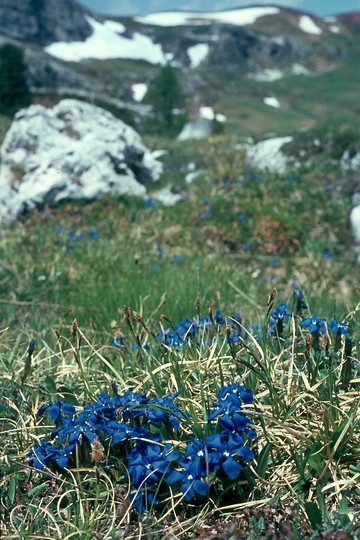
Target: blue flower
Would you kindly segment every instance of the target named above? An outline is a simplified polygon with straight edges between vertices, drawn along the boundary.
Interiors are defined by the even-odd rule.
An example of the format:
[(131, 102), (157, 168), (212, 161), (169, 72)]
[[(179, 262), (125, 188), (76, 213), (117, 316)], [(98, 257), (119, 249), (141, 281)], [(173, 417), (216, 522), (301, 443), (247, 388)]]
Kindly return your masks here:
[(298, 289), (294, 289), (293, 293), (294, 293), (296, 300), (296, 312), (299, 316), (300, 315), (302, 310), (305, 309), (307, 309), (307, 304), (305, 303), (303, 293)]
[(186, 502), (188, 502), (197, 495), (202, 497), (206, 495), (208, 491), (208, 485), (202, 478), (204, 475), (203, 465), (200, 460), (190, 460), (182, 460), (182, 469), (179, 471), (174, 469), (166, 478), (166, 483), (171, 486), (176, 483), (180, 483), (180, 488)]
[(351, 330), (352, 326), (346, 323), (337, 321), (334, 319), (330, 321), (329, 326), (329, 330), (334, 333), (339, 333), (343, 335), (345, 335)]
[(43, 416), (46, 411), (54, 422), (59, 420), (62, 414), (71, 415), (75, 415), (75, 407), (72, 405), (62, 401), (58, 399), (58, 403), (54, 403), (50, 402), (41, 406), (38, 411), (38, 416)]
[(242, 404), (251, 404), (253, 401), (253, 395), (250, 389), (241, 385), (239, 382), (234, 384), (230, 384), (221, 388), (218, 393), (219, 400), (213, 404), (213, 407), (209, 414), (208, 420), (210, 422), (217, 418), (220, 426), (224, 429), (231, 431), (235, 431), (238, 433), (243, 433), (249, 431), (248, 427), (252, 422), (242, 413)]
[(150, 400), (147, 407), (144, 412), (145, 417), (152, 425), (159, 426), (167, 420), (174, 429), (179, 429), (179, 419), (186, 419), (186, 415), (179, 410), (177, 406), (175, 406), (173, 402), (175, 398), (179, 395), (179, 391), (171, 397), (166, 396), (161, 398), (154, 398)]
[[(271, 312), (270, 315), (273, 321), (275, 322), (278, 335), (281, 337), (284, 329), (284, 318), (287, 317), (291, 317), (291, 314), (287, 312), (287, 305), (288, 304), (284, 303), (276, 307), (276, 309)], [(270, 336), (273, 333), (270, 328)]]
[(234, 396), (239, 400), (245, 404), (253, 404), (253, 395), (252, 390), (238, 383), (229, 384), (221, 388), (218, 393), (217, 397), (220, 399), (227, 398), (229, 395), (229, 399), (233, 399), (235, 403)]
[(142, 514), (149, 509), (157, 504), (158, 504), (159, 500), (154, 493), (148, 490), (142, 491), (137, 491), (130, 494), (130, 500), (134, 502), (134, 506), (136, 510), (139, 514)]
[(271, 317), (276, 321), (281, 320), (285, 317), (287, 317), (291, 316), (291, 314), (287, 312), (287, 305), (288, 304), (284, 303), (276, 307), (276, 309), (270, 313)]
[(117, 335), (112, 339), (111, 344), (111, 345), (115, 347), (119, 347), (123, 345), (124, 345), (125, 340), (125, 336), (121, 334), (122, 335)]
[(324, 320), (326, 319), (321, 319), (315, 316), (311, 316), (313, 317), (306, 318), (302, 320), (300, 324), (301, 326), (302, 327), (307, 329), (312, 333), (323, 331), (325, 329), (325, 325)]
[(59, 468), (64, 469), (68, 465), (70, 454), (73, 450), (75, 446), (70, 446), (66, 448), (58, 448), (48, 441), (44, 440), (40, 442), (42, 444), (35, 445), (34, 449), (27, 454), (29, 465), (33, 466), (39, 470), (43, 470), (48, 464), (52, 462), (56, 464)]
[(147, 443), (135, 448), (126, 456), (128, 473), (132, 484), (137, 488), (144, 486), (150, 486), (160, 481), (164, 475), (169, 469), (171, 463), (178, 460), (181, 456), (180, 452), (174, 450), (172, 444), (165, 444), (163, 447), (154, 443)]
[(215, 466), (215, 470), (221, 468), (231, 481), (238, 477), (242, 469), (242, 465), (233, 458), (237, 456), (249, 460), (255, 459), (252, 451), (248, 446), (244, 445), (244, 441), (240, 435), (236, 433), (231, 433), (228, 431), (224, 431), (220, 434), (212, 435), (206, 437), (206, 443), (208, 447), (208, 460), (210, 465)]

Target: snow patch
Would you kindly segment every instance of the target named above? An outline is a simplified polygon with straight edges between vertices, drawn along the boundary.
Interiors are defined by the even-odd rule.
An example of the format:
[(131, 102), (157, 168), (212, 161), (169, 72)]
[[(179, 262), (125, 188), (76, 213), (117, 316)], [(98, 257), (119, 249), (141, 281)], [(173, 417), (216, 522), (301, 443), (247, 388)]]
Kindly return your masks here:
[(207, 56), (209, 52), (209, 45), (207, 44), (201, 44), (201, 43), (188, 48), (187, 53), (190, 59), (192, 69), (193, 68), (197, 68), (204, 60)]
[(339, 27), (335, 25), (331, 25), (329, 28), (330, 31), (337, 34), (341, 32), (340, 28)]
[(241, 26), (255, 23), (258, 18), (269, 15), (275, 15), (279, 13), (279, 8), (275, 7), (253, 7), (247, 8), (215, 12), (184, 12), (178, 11), (155, 13), (140, 17), (135, 17), (135, 21), (140, 23), (166, 27), (167, 26), (196, 25), (210, 24), (214, 22), (218, 22)]
[(131, 86), (132, 93), (133, 95), (133, 99), (138, 102), (141, 102), (146, 94), (148, 89), (148, 86), (144, 83), (136, 83)]
[(105, 21), (103, 24), (89, 17), (87, 19), (93, 29), (93, 33), (84, 41), (68, 42), (56, 42), (51, 44), (44, 49), (47, 53), (60, 59), (65, 61), (78, 62), (85, 59), (99, 59), (122, 58), (137, 60), (144, 60), (153, 64), (166, 64), (166, 58), (160, 45), (155, 44), (149, 37), (135, 31), (131, 38), (124, 37), (118, 34), (123, 32), (125, 28), (119, 23), (112, 21)]
[(199, 112), (200, 118), (206, 119), (210, 121), (214, 121), (215, 120), (221, 122), (225, 122), (226, 120), (226, 116), (220, 113), (216, 113), (211, 106), (203, 106), (199, 108)]
[(171, 188), (171, 186), (167, 186), (152, 194), (152, 197), (161, 203), (162, 205), (167, 206), (173, 206), (184, 199), (184, 195), (179, 193), (174, 193)]
[(263, 102), (267, 105), (276, 108), (280, 108), (281, 106), (281, 105), (279, 101), (276, 97), (272, 97), (271, 96), (263, 98)]
[(284, 75), (282, 71), (278, 69), (274, 69), (268, 68), (253, 74), (249, 75), (249, 77), (257, 81), (262, 82), (270, 82), (275, 81), (281, 79)]
[(117, 33), (124, 33), (126, 29), (124, 25), (121, 23), (115, 21), (109, 20), (103, 22), (104, 27), (109, 29)]
[(303, 32), (312, 34), (317, 35), (323, 34), (322, 33), (322, 29), (318, 26), (315, 23), (313, 19), (311, 19), (308, 15), (304, 15), (300, 17), (299, 22), (299, 27)]
[(294, 63), (291, 68), (291, 73), (294, 75), (309, 75), (310, 71), (305, 67), (298, 63)]
[(246, 153), (246, 157), (249, 164), (254, 167), (265, 170), (268, 170), (272, 172), (284, 173), (288, 165), (288, 158), (281, 152), (281, 148), (286, 144), (292, 141), (294, 137), (288, 136), (284, 137), (277, 137), (261, 141), (253, 146), (249, 146)]

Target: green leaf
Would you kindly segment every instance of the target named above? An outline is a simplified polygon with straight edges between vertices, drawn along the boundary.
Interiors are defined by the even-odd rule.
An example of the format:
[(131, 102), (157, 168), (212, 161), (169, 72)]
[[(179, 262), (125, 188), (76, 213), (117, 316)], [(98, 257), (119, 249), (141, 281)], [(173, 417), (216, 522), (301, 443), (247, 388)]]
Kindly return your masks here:
[(52, 395), (56, 395), (56, 386), (55, 382), (53, 378), (49, 376), (45, 377), (44, 386), (48, 393)]
[(317, 504), (313, 502), (306, 502), (305, 505), (305, 511), (310, 523), (314, 529), (316, 529), (321, 525), (322, 521), (322, 515), (320, 510)]
[(349, 511), (349, 506), (347, 498), (344, 496), (343, 496), (340, 502), (339, 507), (339, 514), (347, 514)]
[(15, 499), (16, 489), (16, 475), (12, 476), (9, 483), (8, 496), (9, 499), (11, 504), (13, 504)]
[(258, 475), (262, 478), (265, 478), (265, 475), (267, 468), (269, 460), (269, 457), (271, 449), (271, 444), (268, 443), (261, 451), (259, 455), (257, 471)]
[(47, 487), (47, 484), (43, 483), (31, 489), (27, 494), (27, 498), (30, 499), (36, 495), (37, 495), (45, 491)]

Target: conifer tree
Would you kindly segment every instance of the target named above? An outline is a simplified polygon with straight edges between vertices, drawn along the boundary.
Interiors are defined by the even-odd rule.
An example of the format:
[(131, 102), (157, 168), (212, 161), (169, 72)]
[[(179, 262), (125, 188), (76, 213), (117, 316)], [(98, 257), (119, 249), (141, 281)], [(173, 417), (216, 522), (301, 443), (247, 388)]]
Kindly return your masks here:
[(153, 126), (155, 130), (161, 133), (165, 133), (171, 135), (181, 130), (185, 120), (185, 113), (181, 113), (184, 103), (184, 95), (175, 70), (171, 65), (168, 64), (163, 67), (153, 81), (151, 86), (147, 95), (147, 101), (153, 106), (153, 118), (154, 122)]
[(12, 116), (17, 111), (21, 108), (28, 106), (31, 102), (31, 95), (26, 78), (26, 66), (22, 49), (10, 44), (6, 44), (0, 47), (0, 113), (6, 115)]

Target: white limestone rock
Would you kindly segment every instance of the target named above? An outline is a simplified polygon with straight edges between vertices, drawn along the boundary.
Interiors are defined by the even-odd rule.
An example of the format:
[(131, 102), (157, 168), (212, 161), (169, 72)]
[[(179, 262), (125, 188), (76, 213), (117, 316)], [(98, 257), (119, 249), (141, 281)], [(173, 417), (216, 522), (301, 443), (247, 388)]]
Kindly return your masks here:
[(248, 146), (246, 152), (246, 159), (249, 164), (250, 165), (259, 169), (277, 173), (284, 173), (291, 163), (291, 159), (282, 152), (282, 147), (286, 144), (292, 142), (293, 137), (289, 136), (283, 137), (276, 137), (261, 141), (254, 145)]
[(87, 103), (66, 98), (50, 110), (37, 104), (17, 113), (1, 147), (0, 194), (0, 221), (12, 221), (23, 211), (46, 203), (51, 205), (67, 199), (97, 199), (107, 194), (143, 196), (146, 192), (146, 184), (159, 178), (162, 171), (162, 165), (143, 144), (137, 132), (107, 111)]
[(340, 166), (343, 171), (359, 170), (360, 168), (360, 151), (355, 152), (351, 152), (347, 149), (343, 154), (340, 160)]

